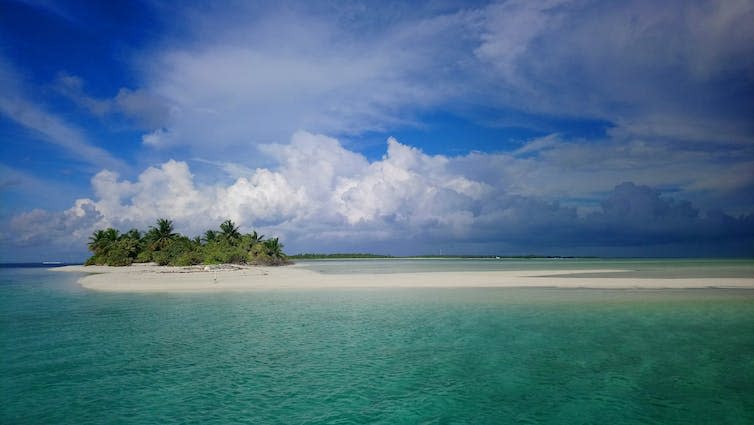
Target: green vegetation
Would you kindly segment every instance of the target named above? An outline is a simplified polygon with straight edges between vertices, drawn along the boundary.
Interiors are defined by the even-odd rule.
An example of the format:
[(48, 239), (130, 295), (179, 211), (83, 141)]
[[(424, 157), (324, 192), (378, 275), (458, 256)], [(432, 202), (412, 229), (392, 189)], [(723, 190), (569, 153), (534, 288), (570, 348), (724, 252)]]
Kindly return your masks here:
[(294, 259), (348, 259), (371, 258), (394, 258), (394, 256), (363, 253), (337, 253), (329, 254), (307, 253), (303, 253), (290, 256), (288, 257)]
[(284, 265), (290, 263), (278, 238), (266, 239), (255, 231), (247, 234), (241, 234), (238, 227), (230, 220), (223, 221), (218, 230), (207, 230), (202, 237), (189, 238), (174, 231), (173, 222), (167, 219), (159, 219), (154, 227), (150, 227), (144, 235), (136, 228), (122, 234), (114, 228), (94, 231), (87, 248), (94, 254), (84, 264), (91, 265), (125, 266), (135, 263), (155, 262), (160, 265), (185, 266), (204, 264), (222, 264), (226, 263), (264, 265)]

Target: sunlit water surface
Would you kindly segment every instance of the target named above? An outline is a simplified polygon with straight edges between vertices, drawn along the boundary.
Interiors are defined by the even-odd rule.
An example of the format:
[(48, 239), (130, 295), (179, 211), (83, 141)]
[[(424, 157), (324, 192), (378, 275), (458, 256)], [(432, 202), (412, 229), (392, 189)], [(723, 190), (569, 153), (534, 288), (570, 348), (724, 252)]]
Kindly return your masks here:
[(74, 284), (77, 276), (38, 269), (0, 269), (0, 423), (253, 423), (412, 424), (416, 423), (679, 424), (754, 424), (754, 290), (616, 290), (499, 288), (493, 289), (424, 289), (284, 291), (204, 294), (110, 294), (87, 291)]

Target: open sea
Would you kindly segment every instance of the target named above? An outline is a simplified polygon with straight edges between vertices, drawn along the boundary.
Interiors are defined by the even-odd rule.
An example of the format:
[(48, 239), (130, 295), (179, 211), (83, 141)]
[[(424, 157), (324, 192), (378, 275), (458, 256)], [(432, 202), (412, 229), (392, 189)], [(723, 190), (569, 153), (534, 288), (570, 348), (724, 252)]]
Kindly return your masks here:
[[(612, 290), (536, 288), (287, 290), (238, 293), (117, 294), (88, 291), (75, 284), (79, 275), (31, 267), (0, 267), (0, 424), (152, 424), (156, 423), (207, 424), (245, 423), (266, 424), (754, 424), (754, 290), (715, 289), (715, 277), (753, 277), (753, 260), (413, 260), (308, 261), (301, 266), (325, 273), (464, 270), (561, 269), (631, 269), (627, 277), (709, 277), (711, 288), (688, 290)], [(573, 279), (589, 279), (589, 275), (576, 274)]]

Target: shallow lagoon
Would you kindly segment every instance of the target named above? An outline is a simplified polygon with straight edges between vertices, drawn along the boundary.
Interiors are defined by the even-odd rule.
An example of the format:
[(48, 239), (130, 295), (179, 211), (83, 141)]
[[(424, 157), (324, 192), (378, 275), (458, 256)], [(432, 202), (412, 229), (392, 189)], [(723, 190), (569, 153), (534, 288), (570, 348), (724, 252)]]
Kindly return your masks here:
[(3, 269), (0, 300), (2, 423), (179, 423), (584, 423), (638, 424), (643, 423), (753, 423), (754, 415), (754, 290), (611, 290), (502, 288), (488, 289), (409, 289), (288, 291), (212, 294), (107, 294), (83, 290), (75, 284), (76, 276), (37, 269)]

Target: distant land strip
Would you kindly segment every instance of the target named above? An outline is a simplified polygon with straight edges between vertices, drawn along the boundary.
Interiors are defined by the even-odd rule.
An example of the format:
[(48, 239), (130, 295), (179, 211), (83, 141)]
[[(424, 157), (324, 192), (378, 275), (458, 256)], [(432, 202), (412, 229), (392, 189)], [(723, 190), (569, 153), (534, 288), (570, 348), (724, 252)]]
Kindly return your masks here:
[(372, 258), (378, 259), (382, 258), (386, 259), (393, 258), (404, 259), (421, 258), (474, 259), (595, 259), (600, 257), (592, 256), (562, 256), (532, 255), (435, 255), (395, 256), (378, 254), (364, 253), (334, 253), (330, 254), (316, 253), (300, 253), (302, 254), (290, 255), (287, 257), (293, 260), (297, 259), (301, 260), (310, 259), (359, 259), (363, 258), (367, 259)]

